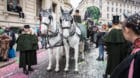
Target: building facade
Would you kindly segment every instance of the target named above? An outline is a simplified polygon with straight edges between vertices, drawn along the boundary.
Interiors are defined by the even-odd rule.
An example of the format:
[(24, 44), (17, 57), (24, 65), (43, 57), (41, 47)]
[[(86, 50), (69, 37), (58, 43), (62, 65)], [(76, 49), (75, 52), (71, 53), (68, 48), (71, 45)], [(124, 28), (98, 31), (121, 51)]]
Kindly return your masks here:
[[(32, 26), (35, 26), (39, 24), (38, 21), (39, 23), (39, 13), (41, 9), (47, 9), (52, 8), (55, 13), (56, 13), (57, 19), (58, 19), (59, 14), (60, 16), (60, 6), (65, 5), (67, 5), (69, 2), (69, 0), (0, 0), (0, 26), (6, 26), (21, 27), (26, 24), (28, 24)], [(19, 6), (21, 7), (18, 7)]]
[(104, 23), (106, 23), (112, 20), (112, 16), (114, 15), (118, 15), (120, 16), (120, 20), (123, 21), (124, 19), (123, 14), (126, 13), (132, 14), (138, 12), (140, 12), (140, 2), (136, 0), (137, 1), (133, 0), (129, 1), (131, 0), (82, 0), (78, 7), (77, 7), (81, 12), (82, 17), (84, 17), (84, 14), (87, 7), (92, 6), (97, 6), (99, 9), (100, 7), (101, 15), (100, 21)]

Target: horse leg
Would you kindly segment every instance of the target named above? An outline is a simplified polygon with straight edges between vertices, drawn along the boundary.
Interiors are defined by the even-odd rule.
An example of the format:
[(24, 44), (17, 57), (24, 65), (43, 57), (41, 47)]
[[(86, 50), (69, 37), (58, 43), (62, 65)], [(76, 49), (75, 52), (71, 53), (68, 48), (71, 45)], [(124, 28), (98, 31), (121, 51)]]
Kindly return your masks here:
[(77, 43), (74, 47), (75, 52), (74, 56), (75, 60), (75, 70), (77, 73), (78, 69), (78, 62), (79, 50), (79, 45)]
[(56, 58), (56, 66), (55, 71), (58, 72), (59, 70), (59, 56), (60, 56), (59, 52), (60, 50), (59, 49), (61, 48), (57, 47), (54, 49), (54, 52), (56, 52), (56, 56), (55, 54)]
[(50, 49), (46, 50), (48, 51), (49, 57), (49, 64), (47, 68), (48, 71), (51, 70), (52, 64), (52, 50)]
[(70, 47), (67, 45), (64, 46), (65, 50), (66, 60), (65, 68), (64, 71), (68, 71), (69, 69), (69, 53)]

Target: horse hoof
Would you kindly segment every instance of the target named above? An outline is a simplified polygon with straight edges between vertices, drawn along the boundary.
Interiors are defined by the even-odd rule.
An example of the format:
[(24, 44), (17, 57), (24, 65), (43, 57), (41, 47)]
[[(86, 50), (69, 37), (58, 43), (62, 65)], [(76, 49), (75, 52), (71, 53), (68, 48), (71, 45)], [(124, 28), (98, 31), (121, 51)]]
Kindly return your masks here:
[(65, 68), (64, 71), (67, 72), (69, 71), (68, 68)]
[(78, 72), (78, 69), (73, 70), (76, 72)]
[(78, 71), (74, 71), (75, 75), (76, 74), (80, 73)]
[(53, 71), (50, 69), (49, 70), (47, 69), (48, 73), (49, 72)]
[(47, 71), (51, 71), (51, 68), (49, 67), (48, 66)]
[(55, 72), (59, 72), (59, 69), (55, 69)]

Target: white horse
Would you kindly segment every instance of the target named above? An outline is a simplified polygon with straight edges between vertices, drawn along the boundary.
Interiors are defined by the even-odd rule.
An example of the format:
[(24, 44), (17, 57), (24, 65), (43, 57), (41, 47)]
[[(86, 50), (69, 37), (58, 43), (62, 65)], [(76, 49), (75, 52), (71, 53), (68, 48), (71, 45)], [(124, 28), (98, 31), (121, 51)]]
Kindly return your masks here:
[(61, 14), (62, 14), (60, 18), (61, 29), (62, 29), (63, 42), (65, 50), (66, 58), (66, 63), (64, 71), (68, 71), (69, 69), (69, 60), (70, 54), (69, 56), (70, 48), (70, 47), (74, 48), (74, 53), (75, 65), (75, 69), (76, 73), (78, 70), (78, 63), (79, 49), (80, 39), (81, 31), (80, 30), (76, 24), (76, 23), (73, 22), (73, 17), (71, 16), (73, 9), (69, 11), (64, 11), (61, 6)]
[(49, 54), (49, 64), (47, 68), (47, 70), (51, 70), (52, 68), (52, 61), (53, 53), (55, 53), (56, 62), (56, 66), (55, 71), (58, 72), (59, 70), (59, 64), (60, 52), (59, 54), (62, 40), (61, 38), (62, 38), (60, 33), (58, 32), (60, 31), (59, 28), (56, 23), (56, 17), (54, 13), (53, 14), (52, 10), (48, 9), (49, 10), (43, 10), (41, 13), (42, 18), (41, 25), (41, 32), (42, 34), (46, 34), (47, 39), (46, 43), (48, 43), (46, 45), (47, 51)]

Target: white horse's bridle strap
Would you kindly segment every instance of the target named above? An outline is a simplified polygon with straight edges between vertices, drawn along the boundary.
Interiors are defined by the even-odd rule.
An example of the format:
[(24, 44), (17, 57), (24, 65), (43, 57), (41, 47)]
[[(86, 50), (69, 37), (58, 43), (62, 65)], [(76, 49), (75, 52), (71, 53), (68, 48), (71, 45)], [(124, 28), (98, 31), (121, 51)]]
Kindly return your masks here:
[(62, 27), (62, 29), (70, 29), (72, 27)]

